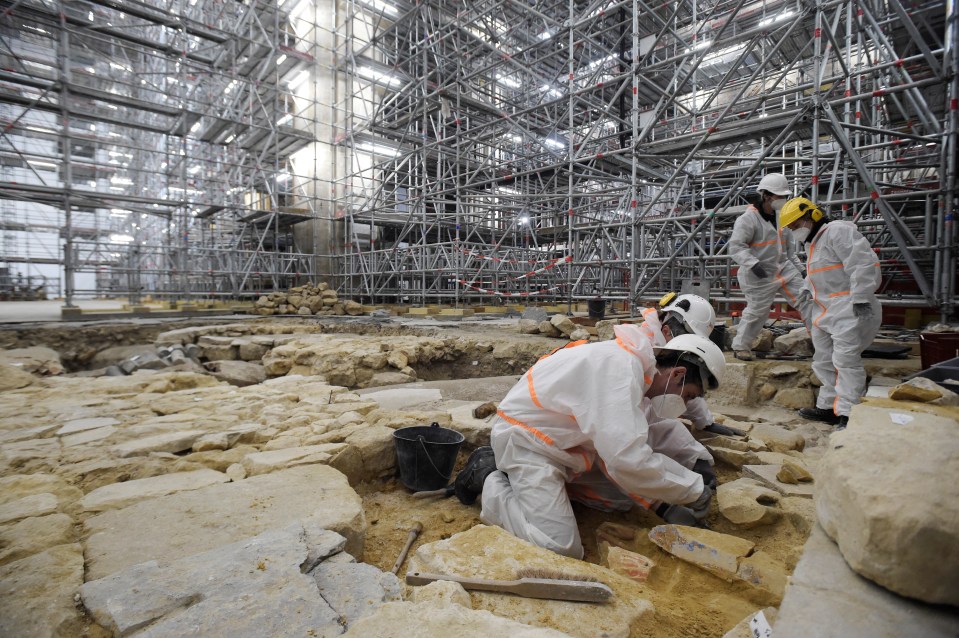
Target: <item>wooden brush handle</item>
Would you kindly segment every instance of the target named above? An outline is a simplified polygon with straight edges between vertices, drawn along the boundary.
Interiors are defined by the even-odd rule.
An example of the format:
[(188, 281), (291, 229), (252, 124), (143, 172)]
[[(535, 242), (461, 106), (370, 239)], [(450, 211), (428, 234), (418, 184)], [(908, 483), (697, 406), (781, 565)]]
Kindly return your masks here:
[(546, 579), (526, 578), (514, 580), (493, 580), (455, 576), (451, 575), (414, 572), (406, 574), (406, 583), (410, 585), (422, 585), (441, 580), (459, 582), (466, 590), (478, 590), (513, 594), (526, 597), (587, 602), (602, 602), (612, 597), (612, 589), (601, 583), (556, 579)]

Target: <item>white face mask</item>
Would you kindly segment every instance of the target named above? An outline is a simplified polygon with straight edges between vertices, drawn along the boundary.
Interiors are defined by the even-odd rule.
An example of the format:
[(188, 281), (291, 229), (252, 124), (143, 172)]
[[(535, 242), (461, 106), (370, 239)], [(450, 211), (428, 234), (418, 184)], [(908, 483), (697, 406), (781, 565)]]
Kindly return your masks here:
[(783, 207), (786, 201), (785, 199), (778, 199), (771, 202), (771, 207), (774, 212), (778, 213)]
[(793, 237), (801, 243), (804, 243), (808, 238), (810, 234), (811, 230), (809, 227), (804, 226), (792, 231)]
[[(667, 419), (676, 419), (686, 412), (686, 404), (681, 395), (682, 394), (669, 394), (665, 393), (651, 398), (651, 406), (654, 411), (660, 418)], [(665, 389), (668, 390), (668, 380)], [(685, 375), (682, 383), (685, 384)]]

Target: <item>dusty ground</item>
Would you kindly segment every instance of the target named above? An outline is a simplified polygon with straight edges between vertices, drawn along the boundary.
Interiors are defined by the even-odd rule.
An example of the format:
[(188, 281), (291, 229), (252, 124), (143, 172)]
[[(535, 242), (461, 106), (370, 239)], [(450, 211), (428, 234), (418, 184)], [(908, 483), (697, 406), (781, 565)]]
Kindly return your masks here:
[[(602, 539), (651, 558), (657, 564), (642, 589), (657, 611), (634, 632), (634, 636), (693, 637), (719, 637), (748, 615), (771, 602), (745, 584), (732, 584), (663, 552), (647, 539), (648, 530), (662, 522), (654, 514), (636, 509), (629, 513), (609, 514), (581, 507), (576, 510), (588, 562), (603, 564)], [(398, 480), (366, 482), (355, 487), (362, 498), (368, 526), (363, 561), (389, 572), (400, 552), (415, 521), (424, 527), (412, 548), (450, 537), (479, 523), (479, 505), (464, 506), (455, 498), (415, 499)], [(463, 379), (520, 374), (529, 364), (530, 352), (521, 352), (514, 361), (470, 354), (462, 360), (439, 364), (431, 369), (417, 369), (421, 382), (407, 386), (442, 388), (445, 399), (468, 401), (499, 400), (512, 383), (513, 376), (464, 384)], [(813, 521), (812, 500), (793, 498), (782, 508), (788, 513), (776, 524), (744, 530), (725, 520), (715, 509), (709, 523), (713, 530), (746, 538), (792, 570), (798, 560)], [(4, 335), (7, 347), (22, 347), (27, 341), (44, 343), (60, 350), (78, 368), (100, 348), (121, 344), (150, 343), (163, 325), (146, 325), (113, 331), (106, 327), (86, 327), (79, 330), (80, 337), (65, 328), (41, 329), (31, 333), (7, 331)], [(504, 320), (434, 327), (427, 322), (388, 327), (366, 322), (341, 323), (337, 331), (376, 335), (403, 334), (479, 339), (494, 342), (503, 338), (528, 340), (545, 352), (562, 343), (558, 340), (537, 336), (518, 336)], [(771, 405), (749, 406), (721, 403), (713, 407), (740, 420), (762, 419), (794, 429), (807, 438), (806, 456), (813, 460), (821, 453), (830, 429), (799, 420), (791, 409)], [(110, 477), (94, 470), (74, 477), (74, 484), (85, 492), (101, 485), (163, 473), (148, 466), (162, 461), (150, 458), (132, 470), (109, 467)], [(867, 361), (867, 367), (873, 375), (897, 376), (918, 368), (916, 360), (901, 361)], [(633, 539), (615, 538), (605, 531), (612, 522), (636, 531)], [(733, 467), (717, 465), (720, 483), (736, 480), (742, 474)], [(750, 365), (761, 371), (783, 362), (758, 361)], [(465, 446), (460, 452), (457, 469), (463, 464), (471, 449)], [(788, 361), (806, 374), (810, 363)], [(95, 343), (78, 344), (88, 336), (95, 336)], [(406, 573), (404, 564), (398, 574)]]

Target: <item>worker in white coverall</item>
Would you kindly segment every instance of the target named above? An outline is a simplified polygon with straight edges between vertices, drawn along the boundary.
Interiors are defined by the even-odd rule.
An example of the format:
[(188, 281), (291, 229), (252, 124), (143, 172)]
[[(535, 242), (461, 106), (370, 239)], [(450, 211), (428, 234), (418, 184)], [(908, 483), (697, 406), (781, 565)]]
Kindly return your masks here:
[(651, 446), (648, 422), (654, 412), (656, 420), (675, 418), (685, 411), (685, 402), (719, 385), (726, 365), (720, 349), (707, 339), (693, 335), (679, 336), (655, 351), (636, 325), (614, 326), (615, 340), (564, 348), (540, 359), (500, 403), (491, 434), (491, 447), (475, 450), (455, 482), (459, 498), (482, 491), (481, 519), (532, 543), (564, 555), (582, 558), (583, 549), (570, 499), (606, 510), (624, 510), (638, 504), (654, 510), (668, 522), (695, 526), (707, 516), (712, 493), (700, 475)]
[(782, 293), (790, 305), (798, 310), (807, 328), (811, 309), (809, 302), (798, 298), (803, 286), (802, 265), (796, 256), (795, 241), (789, 230), (779, 228), (775, 216), (791, 193), (787, 178), (778, 172), (765, 175), (757, 186), (758, 201), (750, 206), (736, 219), (728, 245), (729, 255), (739, 265), (737, 277), (747, 303), (738, 326), (732, 345), (735, 357), (744, 360), (753, 360), (752, 345), (769, 316), (770, 308), (777, 293)]
[(860, 355), (872, 342), (878, 333), (881, 321), (881, 306), (875, 293), (881, 282), (880, 263), (870, 244), (852, 222), (829, 219), (811, 200), (800, 197), (788, 200), (780, 212), (780, 223), (783, 228), (791, 228), (797, 240), (809, 243), (806, 280), (803, 295), (812, 299), (813, 309), (810, 330), (815, 350), (812, 367), (822, 384), (819, 391), (815, 408), (803, 408), (799, 412), (802, 417), (838, 424), (840, 429), (845, 427), (852, 407), (866, 391), (866, 374)]

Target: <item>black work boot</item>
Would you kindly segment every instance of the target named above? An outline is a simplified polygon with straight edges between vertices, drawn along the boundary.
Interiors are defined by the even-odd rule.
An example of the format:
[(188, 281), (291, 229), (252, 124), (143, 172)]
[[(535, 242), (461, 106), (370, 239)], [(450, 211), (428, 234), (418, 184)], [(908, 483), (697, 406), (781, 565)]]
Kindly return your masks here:
[(823, 422), (833, 425), (837, 424), (839, 422), (839, 418), (832, 410), (815, 407), (813, 408), (801, 408), (797, 413), (803, 418)]
[(836, 431), (843, 430), (847, 427), (849, 417), (847, 416), (839, 416)]
[(493, 449), (489, 446), (484, 446), (476, 449), (468, 458), (464, 467), (457, 475), (454, 482), (454, 491), (458, 499), (464, 504), (469, 505), (473, 504), (482, 492), (484, 483), (489, 474), (496, 470)]

